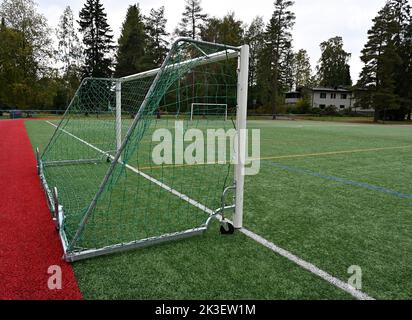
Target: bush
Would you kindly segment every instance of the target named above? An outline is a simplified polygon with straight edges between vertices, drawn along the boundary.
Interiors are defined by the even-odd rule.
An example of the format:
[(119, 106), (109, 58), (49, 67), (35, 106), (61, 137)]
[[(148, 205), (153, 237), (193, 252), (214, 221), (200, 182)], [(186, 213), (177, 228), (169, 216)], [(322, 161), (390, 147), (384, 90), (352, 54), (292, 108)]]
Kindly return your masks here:
[(297, 103), (295, 108), (298, 115), (299, 114), (306, 114), (310, 113), (311, 109), (311, 105), (310, 102), (305, 99), (300, 99)]
[(312, 108), (310, 111), (310, 114), (317, 115), (323, 114), (322, 113), (322, 109), (315, 107), (316, 108)]
[(336, 107), (331, 105), (331, 106), (326, 107), (324, 110), (322, 110), (321, 114), (325, 115), (334, 116), (339, 116), (340, 114), (337, 108)]

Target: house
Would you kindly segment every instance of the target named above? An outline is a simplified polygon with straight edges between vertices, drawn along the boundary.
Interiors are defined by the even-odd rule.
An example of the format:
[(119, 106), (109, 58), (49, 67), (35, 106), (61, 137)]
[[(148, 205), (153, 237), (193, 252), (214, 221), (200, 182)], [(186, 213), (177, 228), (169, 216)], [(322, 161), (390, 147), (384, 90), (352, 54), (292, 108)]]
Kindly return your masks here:
[(311, 108), (317, 108), (324, 109), (328, 107), (332, 106), (341, 111), (352, 108), (354, 105), (354, 95), (352, 90), (345, 89), (345, 88), (338, 87), (336, 88), (300, 88), (296, 91), (291, 91), (286, 93), (285, 97), (285, 101), (286, 105), (295, 105), (303, 96), (303, 90), (307, 91), (306, 95), (311, 104)]
[(302, 95), (301, 91), (290, 91), (285, 94), (285, 104), (290, 106), (291, 105), (296, 105), (301, 98), (302, 100)]

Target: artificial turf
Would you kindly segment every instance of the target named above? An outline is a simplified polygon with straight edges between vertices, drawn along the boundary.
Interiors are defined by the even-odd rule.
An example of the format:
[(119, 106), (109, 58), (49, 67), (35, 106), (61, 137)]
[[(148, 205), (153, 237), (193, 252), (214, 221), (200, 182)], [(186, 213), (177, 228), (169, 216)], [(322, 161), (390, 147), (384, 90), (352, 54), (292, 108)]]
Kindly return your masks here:
[[(348, 268), (353, 265), (361, 266), (363, 273), (363, 291), (377, 299), (410, 299), (412, 290), (410, 279), (412, 275), (412, 223), (410, 212), (412, 189), (409, 182), (411, 178), (412, 142), (411, 127), (339, 124), (324, 122), (249, 121), (249, 127), (261, 129), (261, 151), (263, 160), (260, 174), (246, 178), (245, 211), (245, 226), (260, 235), (346, 282), (349, 277)], [(197, 299), (338, 299), (351, 297), (240, 234), (230, 237), (221, 237), (215, 226), (205, 236), (74, 264), (75, 272), (84, 298)], [(44, 121), (27, 121), (26, 126), (34, 146), (44, 147), (53, 131), (52, 127)]]

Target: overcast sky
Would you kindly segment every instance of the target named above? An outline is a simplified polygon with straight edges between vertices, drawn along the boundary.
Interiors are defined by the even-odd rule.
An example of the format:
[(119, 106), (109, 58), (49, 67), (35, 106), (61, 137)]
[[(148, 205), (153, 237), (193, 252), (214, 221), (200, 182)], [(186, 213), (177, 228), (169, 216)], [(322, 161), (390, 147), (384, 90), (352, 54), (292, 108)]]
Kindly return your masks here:
[[(313, 69), (320, 56), (319, 43), (337, 35), (344, 37), (345, 50), (352, 53), (352, 58), (350, 62), (353, 80), (357, 80), (362, 67), (359, 55), (367, 39), (367, 32), (371, 25), (371, 21), (376, 15), (379, 9), (383, 7), (385, 0), (296, 0), (293, 9), (296, 14), (296, 23), (293, 31), (294, 45), (295, 50), (303, 48), (307, 50), (310, 56)], [(180, 19), (184, 8), (184, 0), (142, 0), (138, 1), (128, 0), (102, 0), (108, 16), (108, 20), (117, 39), (119, 35), (122, 23), (125, 17), (128, 6), (132, 4), (139, 3), (144, 14), (148, 14), (151, 8), (156, 8), (165, 5), (169, 32), (173, 31)], [(202, 0), (202, 6), (205, 12), (213, 16), (221, 17), (231, 10), (235, 12), (236, 17), (249, 24), (255, 16), (262, 16), (266, 22), (270, 19), (273, 9), (274, 0)], [(59, 18), (65, 6), (70, 5), (75, 13), (75, 18), (86, 0), (37, 0), (40, 10), (47, 18), (51, 27), (56, 27)]]

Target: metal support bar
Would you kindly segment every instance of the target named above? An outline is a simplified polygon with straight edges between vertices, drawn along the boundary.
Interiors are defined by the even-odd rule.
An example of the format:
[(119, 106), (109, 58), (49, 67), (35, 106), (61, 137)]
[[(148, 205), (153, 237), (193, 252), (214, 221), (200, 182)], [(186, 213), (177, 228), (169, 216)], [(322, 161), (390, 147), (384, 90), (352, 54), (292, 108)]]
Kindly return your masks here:
[(37, 175), (40, 175), (40, 153), (39, 148), (36, 148), (36, 155), (37, 171)]
[(43, 172), (43, 165), (41, 159), (38, 166), (40, 174), (39, 172), (39, 174), (42, 185), (47, 197), (48, 203), (49, 208), (53, 216), (54, 208), (54, 204), (53, 195), (48, 185)]
[(59, 220), (59, 205), (58, 196), (58, 192), (56, 187), (54, 187), (53, 190), (54, 209), (53, 214), (53, 220), (55, 224), (56, 229), (59, 230), (60, 225)]
[(69, 160), (57, 161), (43, 162), (43, 166), (46, 167), (62, 166), (88, 164), (94, 164), (100, 162), (105, 161), (105, 160), (101, 158), (99, 159), (95, 159), (75, 160)]
[(182, 232), (164, 235), (164, 236), (145, 239), (128, 243), (114, 245), (99, 249), (94, 249), (80, 252), (76, 253), (77, 252), (65, 253), (64, 259), (68, 262), (74, 262), (95, 257), (106, 255), (114, 253), (118, 253), (134, 249), (142, 248), (157, 245), (166, 242), (179, 240), (184, 239), (195, 236), (200, 235), (207, 231), (207, 227), (200, 227), (202, 228), (193, 229)]

